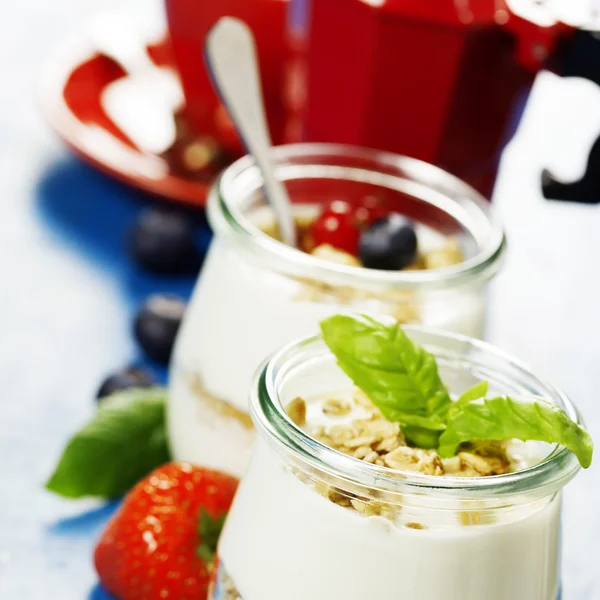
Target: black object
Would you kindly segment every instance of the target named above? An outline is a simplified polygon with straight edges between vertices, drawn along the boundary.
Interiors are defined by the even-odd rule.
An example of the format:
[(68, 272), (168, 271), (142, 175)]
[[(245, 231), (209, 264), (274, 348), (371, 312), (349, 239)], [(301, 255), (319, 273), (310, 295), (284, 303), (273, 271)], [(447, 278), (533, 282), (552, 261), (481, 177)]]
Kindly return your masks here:
[(128, 368), (108, 376), (103, 381), (97, 393), (96, 398), (99, 401), (116, 392), (132, 388), (145, 388), (152, 387), (155, 383), (154, 377), (148, 371), (135, 367), (128, 367)]
[(589, 30), (577, 29), (570, 36), (563, 38), (555, 54), (555, 60), (548, 65), (552, 70), (556, 70), (563, 77), (579, 77), (587, 79), (600, 85), (600, 38), (597, 33)]
[(142, 350), (152, 359), (162, 364), (168, 364), (178, 330), (186, 308), (186, 303), (178, 297), (169, 295), (153, 295), (143, 305), (135, 318), (134, 327), (134, 335)]
[[(600, 39), (597, 33), (585, 30), (576, 30), (571, 36), (563, 41), (562, 46), (556, 54), (558, 61), (552, 67), (564, 77), (579, 77), (587, 79), (600, 85)], [(554, 177), (550, 171), (544, 170), (542, 174), (542, 191), (545, 198), (551, 200), (558, 200), (592, 204), (600, 203), (600, 136), (593, 145), (589, 155), (585, 174), (580, 180), (572, 182), (563, 182)]]
[(168, 274), (194, 274), (200, 269), (201, 257), (195, 243), (194, 234), (194, 225), (190, 218), (181, 213), (159, 209), (151, 209), (144, 212), (130, 234), (130, 249), (136, 261), (144, 268), (153, 273)]
[(542, 174), (542, 190), (543, 194), (546, 199), (568, 201), (590, 204), (596, 204), (600, 202), (600, 138), (598, 138), (593, 145), (589, 155), (586, 170), (583, 177), (579, 180), (574, 182), (563, 182), (555, 178), (548, 170), (544, 170)]
[(390, 270), (400, 270), (413, 263), (417, 254), (417, 238), (413, 224), (400, 214), (391, 214), (376, 221), (367, 228), (361, 232), (359, 243), (359, 253), (361, 261), (364, 267), (375, 269)]

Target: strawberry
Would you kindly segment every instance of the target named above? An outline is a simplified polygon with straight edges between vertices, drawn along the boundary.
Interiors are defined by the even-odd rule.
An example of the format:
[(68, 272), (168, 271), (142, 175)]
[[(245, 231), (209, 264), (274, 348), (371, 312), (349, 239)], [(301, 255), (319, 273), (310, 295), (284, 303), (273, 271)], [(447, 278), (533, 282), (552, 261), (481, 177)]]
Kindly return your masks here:
[(206, 599), (214, 565), (214, 555), (219, 534), (239, 482), (229, 475), (206, 469), (198, 468), (186, 463), (170, 463), (158, 468), (134, 487), (124, 500), (120, 508), (108, 525), (95, 550), (94, 559), (97, 572), (105, 589), (120, 600), (202, 600)]

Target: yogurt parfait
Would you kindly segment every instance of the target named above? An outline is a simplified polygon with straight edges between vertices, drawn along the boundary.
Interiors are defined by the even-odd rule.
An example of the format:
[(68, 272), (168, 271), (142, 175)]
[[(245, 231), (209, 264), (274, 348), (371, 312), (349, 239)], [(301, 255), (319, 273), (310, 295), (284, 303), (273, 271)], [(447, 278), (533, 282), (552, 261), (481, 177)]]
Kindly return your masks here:
[(207, 213), (215, 234), (177, 341), (171, 365), (168, 416), (170, 441), (175, 458), (240, 475), (245, 469), (256, 432), (247, 411), (247, 390), (256, 366), (272, 351), (316, 326), (321, 319), (341, 311), (358, 311), (391, 316), (400, 323), (416, 323), (477, 337), (483, 334), (486, 285), (501, 265), (505, 243), (503, 230), (493, 216), (489, 204), (476, 191), (440, 169), (412, 159), (381, 152), (344, 146), (306, 144), (276, 148), (273, 155), (278, 177), (285, 182), (291, 198), (298, 231), (298, 248), (292, 248), (279, 241), (275, 217), (263, 198), (260, 173), (249, 156), (228, 167), (211, 191)]
[(560, 595), (560, 520), (561, 490), (592, 457), (592, 444), (576, 409), (560, 391), (535, 376), (528, 368), (488, 345), (463, 336), (387, 324), (364, 317), (337, 315), (322, 321), (323, 336), (300, 341), (279, 351), (257, 374), (251, 393), (251, 413), (259, 435), (250, 464), (230, 511), (218, 547), (219, 558), (211, 600), (363, 600), (367, 598), (426, 600), (556, 600)]

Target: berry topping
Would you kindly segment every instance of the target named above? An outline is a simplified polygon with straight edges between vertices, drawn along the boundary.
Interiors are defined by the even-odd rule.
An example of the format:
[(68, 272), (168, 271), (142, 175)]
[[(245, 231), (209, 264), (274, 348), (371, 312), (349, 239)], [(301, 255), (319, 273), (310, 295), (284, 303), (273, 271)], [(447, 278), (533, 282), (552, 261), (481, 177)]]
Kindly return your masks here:
[(144, 304), (136, 316), (134, 326), (134, 336), (143, 350), (149, 357), (165, 365), (169, 362), (174, 343), (186, 306), (185, 302), (178, 297), (163, 295), (152, 295)]
[(167, 274), (196, 273), (200, 266), (200, 256), (194, 241), (194, 226), (190, 219), (183, 214), (155, 209), (144, 212), (131, 233), (130, 244), (131, 251), (136, 261), (143, 267), (151, 272)]
[(94, 562), (102, 584), (109, 593), (122, 600), (206, 599), (214, 568), (215, 554), (219, 534), (239, 482), (229, 475), (183, 463), (169, 463), (155, 470), (132, 489), (107, 527), (95, 549)]
[(400, 214), (392, 214), (376, 221), (361, 233), (359, 247), (359, 253), (363, 266), (367, 268), (386, 270), (398, 270), (408, 267), (417, 258), (417, 238), (413, 224)]
[(352, 206), (346, 202), (337, 200), (327, 205), (321, 214), (313, 224), (311, 233), (315, 246), (328, 245), (353, 255), (357, 254), (358, 245), (360, 234), (359, 230), (356, 225), (355, 212)]
[(361, 205), (354, 209), (354, 218), (355, 224), (360, 230), (370, 225), (374, 222), (386, 216), (389, 211), (385, 209), (381, 203), (380, 199), (374, 196), (366, 196), (362, 201)]
[(152, 374), (145, 370), (134, 367), (128, 367), (128, 368), (108, 376), (102, 383), (97, 393), (96, 398), (100, 400), (116, 392), (131, 388), (146, 388), (151, 387), (156, 383)]

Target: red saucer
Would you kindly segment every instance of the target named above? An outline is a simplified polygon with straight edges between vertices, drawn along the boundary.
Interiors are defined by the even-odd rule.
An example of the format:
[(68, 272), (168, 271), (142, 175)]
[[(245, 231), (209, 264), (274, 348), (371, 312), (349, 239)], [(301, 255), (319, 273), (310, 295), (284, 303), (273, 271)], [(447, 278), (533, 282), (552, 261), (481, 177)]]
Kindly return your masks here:
[[(71, 149), (83, 159), (108, 174), (122, 181), (161, 197), (195, 206), (204, 206), (211, 181), (218, 172), (232, 159), (219, 152), (208, 167), (194, 172), (186, 168), (181, 159), (183, 146), (197, 140), (190, 132), (187, 126), (184, 112), (176, 116), (178, 140), (169, 151), (159, 156), (141, 151), (115, 124), (106, 113), (100, 101), (101, 95), (106, 86), (128, 75), (112, 59), (98, 53), (90, 42), (80, 39), (68, 44), (57, 53), (46, 68), (41, 88), (41, 99), (42, 109), (52, 127)], [(157, 66), (174, 68), (169, 42), (166, 37), (160, 41), (147, 47), (151, 59)], [(213, 148), (219, 148), (219, 140), (209, 140)]]

